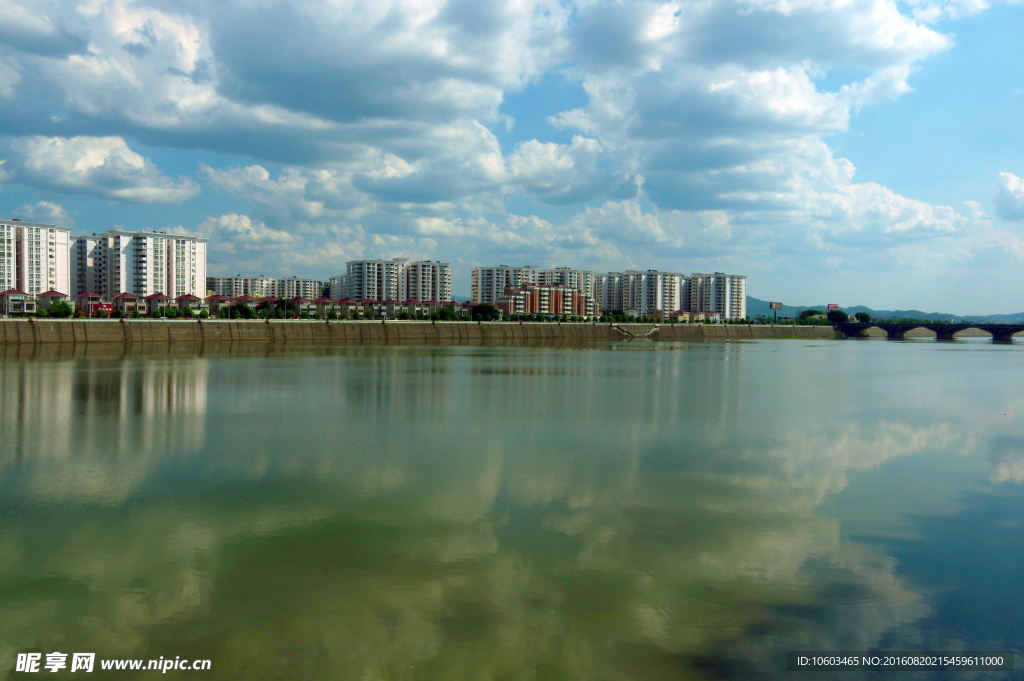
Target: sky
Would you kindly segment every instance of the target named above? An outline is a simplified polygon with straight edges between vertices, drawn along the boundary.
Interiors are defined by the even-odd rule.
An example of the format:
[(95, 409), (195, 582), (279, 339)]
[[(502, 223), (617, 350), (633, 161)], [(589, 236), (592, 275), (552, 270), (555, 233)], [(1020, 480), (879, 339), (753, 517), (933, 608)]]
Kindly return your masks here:
[(667, 2), (417, 0), (199, 1), (193, 0), (4, 0), (0, 13), (0, 216), (67, 225), (78, 235), (114, 229), (167, 230), (209, 238), (209, 273), (330, 278), (353, 259), (403, 257), (451, 262), (454, 295), (468, 296), (470, 267), (485, 265), (567, 266), (602, 272), (635, 269), (746, 274), (749, 295), (798, 305), (828, 303), (973, 314), (1024, 312), (1020, 275), (1024, 255), (1024, 3), (977, 0), (710, 0)]

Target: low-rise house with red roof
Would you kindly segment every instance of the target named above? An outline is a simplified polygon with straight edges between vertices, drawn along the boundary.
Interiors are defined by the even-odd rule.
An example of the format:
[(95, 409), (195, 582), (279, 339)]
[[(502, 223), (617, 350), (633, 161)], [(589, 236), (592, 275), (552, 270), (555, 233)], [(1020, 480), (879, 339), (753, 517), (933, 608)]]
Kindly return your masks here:
[(336, 311), (336, 302), (327, 297), (319, 297), (310, 302), (313, 308), (313, 309), (319, 318), (324, 319), (328, 317), (330, 313)]
[(354, 312), (362, 313), (362, 306), (357, 301), (347, 298), (341, 298), (335, 301), (335, 308), (337, 312), (351, 318)]
[(0, 292), (0, 312), (5, 316), (21, 316), (34, 314), (36, 310), (36, 303), (33, 297), (18, 289), (10, 289)]
[(240, 295), (231, 300), (231, 305), (236, 305), (241, 304), (246, 306), (255, 311), (258, 302), (257, 299), (247, 295)]
[(155, 293), (145, 297), (146, 307), (146, 311), (149, 316), (157, 316), (160, 311), (171, 306), (171, 301), (167, 296), (161, 293)]
[(68, 295), (54, 290), (50, 290), (40, 294), (36, 298), (37, 308), (42, 309), (49, 310), (51, 305), (55, 302), (68, 302)]
[(382, 302), (381, 310), (383, 317), (393, 319), (399, 317), (402, 312), (408, 312), (408, 306), (404, 303), (393, 299), (389, 299)]
[(300, 296), (296, 296), (288, 299), (288, 309), (295, 312), (298, 315), (305, 313), (315, 312), (316, 311), (307, 298)]
[[(75, 311), (90, 316), (105, 308), (100, 295), (89, 291), (79, 293), (75, 297)], [(108, 306), (112, 311), (112, 306)]]
[(197, 315), (204, 309), (204, 300), (197, 296), (190, 294), (184, 294), (175, 298), (175, 302), (178, 309), (185, 311), (188, 310)]
[(228, 309), (231, 305), (231, 299), (227, 296), (217, 294), (206, 297), (205, 304), (211, 316), (219, 316), (221, 309)]
[(139, 297), (127, 292), (123, 292), (115, 296), (112, 300), (114, 313), (119, 312), (126, 316), (145, 311), (145, 303), (139, 299)]

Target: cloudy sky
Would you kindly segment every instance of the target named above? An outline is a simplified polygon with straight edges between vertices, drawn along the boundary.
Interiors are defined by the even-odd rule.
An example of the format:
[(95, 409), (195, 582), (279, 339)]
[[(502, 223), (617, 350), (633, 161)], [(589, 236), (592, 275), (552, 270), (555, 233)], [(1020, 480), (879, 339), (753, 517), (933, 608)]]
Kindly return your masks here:
[(7, 0), (0, 4), (0, 215), (70, 225), (76, 234), (113, 229), (167, 229), (208, 236), (210, 272), (330, 277), (360, 257), (439, 259), (453, 263), (455, 295), (468, 295), (470, 267), (497, 264), (565, 265), (602, 271), (638, 268), (746, 273), (750, 295), (798, 304), (831, 302), (983, 314), (1024, 311), (1024, 296), (1017, 280), (1024, 256), (1024, 4), (977, 0), (752, 0), (648, 1), (308, 0), (304, 2), (159, 0)]

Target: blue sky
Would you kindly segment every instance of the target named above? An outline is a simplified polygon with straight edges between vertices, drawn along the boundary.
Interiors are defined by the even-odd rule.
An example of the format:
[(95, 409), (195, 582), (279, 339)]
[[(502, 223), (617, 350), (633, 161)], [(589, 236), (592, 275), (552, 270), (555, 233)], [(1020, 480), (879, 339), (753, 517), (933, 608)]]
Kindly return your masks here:
[(436, 258), (453, 263), (455, 294), (467, 294), (470, 267), (491, 264), (567, 265), (601, 271), (641, 268), (747, 273), (750, 295), (798, 304), (827, 302), (980, 314), (1024, 311), (1024, 294), (1013, 282), (1024, 254), (1024, 4), (976, 0), (851, 1), (717, 0), (694, 2), (387, 0), (375, 3), (130, 0), (9, 0), (0, 10), (0, 215), (68, 224), (78, 234), (113, 228), (169, 229), (210, 238), (210, 272), (329, 277), (342, 271), (346, 260), (364, 257)]

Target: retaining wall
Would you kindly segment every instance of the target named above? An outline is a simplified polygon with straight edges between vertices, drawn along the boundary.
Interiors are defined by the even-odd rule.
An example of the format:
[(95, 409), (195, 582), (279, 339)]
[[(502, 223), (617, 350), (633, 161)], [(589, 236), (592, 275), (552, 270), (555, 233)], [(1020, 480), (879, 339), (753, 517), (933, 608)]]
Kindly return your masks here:
[(496, 322), (338, 321), (235, 321), (207, 320), (201, 323), (194, 321), (116, 320), (55, 320), (40, 318), (33, 320), (0, 320), (0, 344), (173, 343), (238, 342), (243, 341), (317, 343), (373, 343), (390, 342), (433, 343), (561, 339), (573, 341), (616, 341), (647, 336), (651, 340), (754, 339), (789, 337), (808, 338), (832, 338), (834, 333), (831, 327), (795, 327), (731, 325), (662, 325), (656, 328), (643, 324), (575, 324)]

